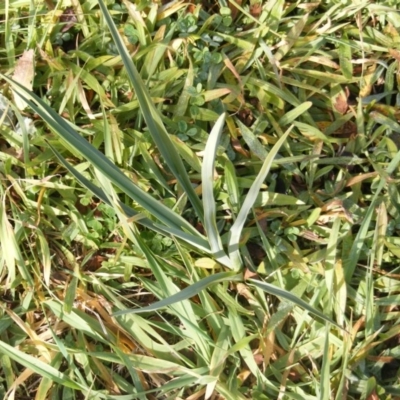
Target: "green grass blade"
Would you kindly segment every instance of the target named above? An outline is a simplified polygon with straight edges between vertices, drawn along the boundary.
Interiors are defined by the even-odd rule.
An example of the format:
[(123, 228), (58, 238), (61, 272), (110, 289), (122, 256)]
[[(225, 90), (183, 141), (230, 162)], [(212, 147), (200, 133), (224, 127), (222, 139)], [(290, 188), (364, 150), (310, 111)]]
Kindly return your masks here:
[[(340, 226), (340, 218), (336, 218), (331, 229), (328, 242), (325, 259), (325, 282), (329, 295), (329, 302), (333, 301), (334, 280), (337, 251), (338, 238)], [(331, 302), (328, 308), (331, 308)]]
[(73, 306), (76, 296), (76, 291), (78, 283), (78, 278), (74, 275), (71, 280), (68, 284), (66, 290), (66, 292), (63, 305), (63, 311), (67, 314), (69, 314), (72, 310)]
[(225, 114), (222, 114), (217, 121), (213, 128), (207, 141), (202, 169), (203, 204), (205, 213), (204, 216), (204, 225), (211, 248), (211, 250), (216, 259), (226, 266), (231, 267), (231, 263), (224, 251), (219, 233), (217, 228), (216, 213), (216, 205), (213, 192), (214, 190), (214, 165), (218, 144), (222, 131), (225, 119)]
[[(400, 62), (399, 36), (400, 16), (392, 0), (379, 4), (332, 1), (326, 6), (313, 2), (217, 0), (216, 4), (189, 4), (181, 0), (166, 2), (69, 2), (67, 9), (55, 1), (5, 0), (0, 41), (3, 45), (2, 73), (27, 87), (49, 107), (45, 110), (32, 94), (0, 77), (0, 268), (1, 279), (0, 340), (21, 352), (13, 359), (0, 348), (0, 398), (71, 399), (75, 398), (128, 400), (154, 398), (318, 400), (395, 396), (399, 391), (395, 374), (376, 374), (379, 367), (392, 365), (393, 351), (386, 346), (398, 336), (400, 230), (400, 113), (396, 104), (396, 75)], [(276, 155), (252, 205), (248, 196), (272, 148), (292, 124), (293, 128)], [(100, 169), (84, 156), (83, 140), (71, 145), (71, 129), (109, 160), (100, 163)], [(138, 189), (158, 201), (146, 208), (147, 196), (129, 195), (109, 178), (124, 175)], [(25, 364), (26, 354), (54, 368), (48, 375)], [(33, 106), (20, 111), (13, 92), (26, 98)], [(24, 73), (33, 66), (36, 73), (31, 87)], [(65, 376), (79, 386), (69, 387), (59, 381)], [(19, 57), (30, 48), (35, 60)], [(65, 136), (54, 131), (62, 120)], [(51, 127), (38, 115), (37, 110), (51, 120)], [(55, 370), (62, 374), (57, 381), (51, 378)], [(222, 114), (229, 112), (222, 129)]]
[(296, 296), (286, 290), (277, 287), (268, 283), (252, 279), (249, 279), (248, 282), (253, 285), (259, 288), (268, 293), (284, 299), (291, 302), (300, 307), (308, 311), (312, 314), (320, 318), (325, 321), (330, 323), (336, 326), (341, 329), (344, 329), (331, 319), (318, 310), (311, 306), (303, 300)]
[(278, 389), (272, 387), (271, 383), (265, 376), (261, 371), (257, 365), (253, 354), (249, 344), (246, 339), (246, 329), (244, 325), (241, 317), (238, 313), (236, 308), (228, 306), (229, 314), (228, 313), (230, 329), (234, 340), (236, 344), (241, 343), (241, 346), (237, 349), (244, 362), (256, 378), (259, 385), (268, 386), (274, 390), (278, 391)]
[(10, 1), (6, 0), (4, 4), (4, 12), (5, 16), (4, 27), (5, 31), (4, 32), (4, 43), (8, 62), (9, 68), (14, 68), (16, 58), (15, 53), (15, 45), (13, 37), (12, 28), (12, 21), (10, 21), (11, 12), (10, 11)]
[(320, 388), (320, 400), (329, 400), (331, 399), (330, 370), (332, 354), (329, 350), (330, 346), (329, 335), (330, 337), (330, 325), (326, 323), (325, 334), (325, 340), (323, 354), (323, 359), (321, 371)]
[[(379, 196), (386, 184), (386, 180), (383, 176), (380, 181), (366, 213), (363, 220), (359, 230), (356, 236), (353, 241), (348, 257), (344, 259), (343, 268), (345, 272), (345, 279), (348, 284), (350, 282), (360, 256), (363, 245), (366, 237), (369, 230), (369, 225), (375, 212), (376, 205), (379, 201)], [(386, 173), (390, 176), (400, 163), (400, 150), (393, 158), (386, 169)]]
[(129, 53), (126, 48), (110, 15), (103, 1), (99, 0), (99, 4), (116, 46), (124, 64), (128, 75), (137, 97), (145, 120), (153, 139), (171, 171), (186, 192), (199, 218), (203, 221), (203, 211), (201, 202), (194, 190), (183, 163), (177, 151), (166, 130), (159, 113), (151, 99), (150, 95), (146, 89), (136, 68)]
[[(350, 44), (343, 41), (343, 42), (339, 44), (338, 48), (340, 67), (341, 65), (341, 71), (342, 71), (345, 78), (351, 80), (353, 77), (353, 65), (351, 61), (352, 59), (352, 48)], [(346, 33), (343, 38), (343, 40), (348, 40)]]
[(278, 153), (279, 150), (287, 138), (292, 128), (291, 126), (276, 143), (267, 156), (258, 175), (252, 185), (245, 199), (235, 222), (231, 228), (228, 249), (229, 256), (234, 263), (236, 268), (240, 266), (240, 257), (238, 253), (240, 237), (247, 217), (256, 200), (262, 185), (264, 183), (265, 179), (268, 174), (274, 159)]
[[(54, 382), (56, 382), (61, 385), (77, 390), (81, 390), (86, 391), (90, 389), (84, 387), (84, 386), (72, 380), (66, 375), (49, 365), (38, 359), (7, 344), (0, 340), (0, 352), (6, 355), (15, 361), (27, 368), (33, 371), (39, 375), (50, 379)], [(106, 398), (106, 396), (102, 394), (101, 398)]]
[(237, 178), (235, 168), (232, 162), (226, 157), (224, 160), (224, 179), (229, 197), (229, 204), (231, 209), (236, 216), (240, 205), (240, 192)]
[(271, 50), (267, 44), (261, 39), (260, 40), (260, 45), (262, 49), (266, 55), (273, 69), (273, 71), (275, 75), (276, 80), (280, 88), (281, 89), (282, 89), (281, 80), (278, 69), (277, 62)]
[(224, 362), (227, 356), (228, 349), (231, 344), (231, 335), (227, 326), (223, 325), (220, 331), (217, 339), (215, 348), (210, 361), (210, 375), (216, 379), (207, 384), (206, 390), (205, 399), (209, 399), (212, 395), (219, 379), (219, 377), (223, 370), (224, 366)]
[(170, 25), (168, 33), (163, 38), (165, 28), (165, 24), (164, 26), (160, 28), (158, 32), (155, 33), (155, 37), (152, 45), (152, 49), (147, 55), (144, 63), (142, 72), (142, 76), (149, 81), (155, 72), (167, 49), (173, 35), (175, 29), (175, 25)]
[(290, 30), (287, 34), (287, 37), (278, 44), (279, 47), (275, 55), (275, 59), (279, 61), (285, 56), (294, 45), (296, 41), (299, 37), (303, 30), (307, 22), (308, 18), (308, 13), (299, 18), (295, 24)]
[(196, 236), (200, 235), (198, 231), (191, 226), (187, 221), (164, 205), (139, 188), (125, 175), (103, 154), (83, 138), (61, 117), (37, 96), (9, 78), (2, 75), (3, 79), (10, 83), (17, 90), (20, 95), (44, 120), (51, 128), (80, 154), (84, 157), (96, 168), (100, 171), (114, 184), (153, 215), (166, 225), (176, 229), (183, 229)]
[(22, 255), (13, 227), (9, 221), (3, 203), (0, 206), (0, 242), (3, 249), (8, 249), (2, 254), (2, 258), (4, 257), (9, 272), (6, 284), (7, 289), (15, 285), (15, 280), (18, 279), (17, 273), (19, 272), (24, 281), (26, 281), (32, 288), (34, 285), (34, 281)]
[(208, 360), (211, 354), (210, 345), (211, 340), (210, 339), (199, 326), (199, 322), (197, 318), (191, 303), (188, 299), (191, 296), (184, 293), (187, 297), (183, 298), (181, 292), (177, 286), (165, 272), (162, 266), (162, 260), (155, 256), (155, 255), (144, 241), (138, 234), (134, 238), (134, 243), (142, 251), (155, 278), (158, 286), (161, 290), (156, 294), (160, 297), (166, 297), (161, 300), (167, 300), (174, 296), (178, 296), (180, 301), (178, 302), (174, 301), (170, 303), (170, 310), (176, 314), (186, 329), (186, 335), (194, 341), (196, 347), (204, 360)]
[(154, 174), (155, 178), (162, 187), (172, 195), (174, 195), (173, 191), (171, 189), (168, 185), (164, 177), (161, 173), (159, 169), (157, 167), (154, 161), (150, 155), (144, 143), (138, 143), (138, 146), (140, 150), (140, 152), (145, 162), (149, 167), (149, 168)]
[(265, 160), (268, 154), (265, 148), (253, 132), (245, 125), (239, 120), (237, 120), (237, 124), (239, 128), (241, 134), (244, 140), (250, 149), (261, 161)]
[(184, 116), (188, 107), (190, 99), (190, 94), (188, 90), (189, 87), (193, 86), (194, 77), (194, 73), (193, 64), (191, 58), (188, 59), (189, 65), (183, 89), (180, 95), (174, 110), (174, 116), (175, 118)]
[(313, 102), (307, 101), (298, 106), (292, 110), (286, 113), (283, 117), (279, 119), (278, 124), (283, 127), (288, 125), (292, 123), (299, 116), (305, 113), (311, 108)]
[(194, 236), (179, 229), (168, 228), (163, 225), (156, 224), (136, 211), (122, 202), (118, 202), (118, 204), (113, 204), (101, 188), (100, 188), (87, 179), (68, 163), (65, 159), (54, 147), (49, 144), (50, 147), (61, 163), (79, 182), (93, 193), (97, 197), (105, 203), (112, 207), (119, 206), (128, 218), (138, 217), (136, 221), (140, 224), (156, 232), (166, 235), (173, 235), (183, 240), (197, 248), (207, 252), (209, 252), (209, 246), (207, 241), (201, 237)]
[(190, 298), (198, 294), (198, 293), (212, 285), (222, 282), (229, 281), (234, 281), (242, 279), (242, 275), (231, 271), (227, 272), (223, 272), (213, 275), (211, 275), (201, 280), (173, 295), (167, 298), (157, 302), (149, 306), (138, 309), (123, 310), (115, 312), (113, 315), (115, 316), (119, 316), (127, 314), (135, 314), (153, 311), (166, 307), (170, 305)]
[(104, 343), (108, 343), (108, 341), (115, 342), (115, 336), (109, 331), (104, 328), (95, 317), (90, 316), (84, 312), (75, 308), (73, 308), (69, 314), (65, 313), (63, 302), (54, 300), (48, 300), (43, 303), (45, 307), (49, 309), (59, 318), (65, 321), (70, 326), (100, 342)]

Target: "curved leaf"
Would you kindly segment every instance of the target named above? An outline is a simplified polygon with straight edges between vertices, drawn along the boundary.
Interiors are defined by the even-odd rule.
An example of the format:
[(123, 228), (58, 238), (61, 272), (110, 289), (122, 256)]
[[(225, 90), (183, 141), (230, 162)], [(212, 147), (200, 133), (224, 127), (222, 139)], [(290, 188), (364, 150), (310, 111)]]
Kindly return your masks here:
[(199, 197), (195, 192), (183, 163), (177, 151), (166, 130), (159, 113), (142, 81), (142, 80), (122, 39), (103, 1), (99, 0), (99, 4), (115, 44), (124, 64), (131, 83), (134, 89), (139, 102), (140, 107), (147, 125), (155, 143), (175, 177), (187, 193), (188, 197), (196, 211), (199, 218), (203, 221), (203, 209)]
[(112, 315), (117, 316), (128, 314), (135, 314), (153, 311), (166, 307), (173, 304), (190, 298), (194, 296), (203, 290), (214, 284), (226, 281), (238, 281), (242, 280), (242, 274), (238, 274), (234, 272), (230, 271), (228, 272), (223, 272), (213, 275), (211, 275), (182, 290), (179, 292), (167, 298), (152, 304), (148, 306), (137, 309), (133, 309), (117, 311)]
[(325, 321), (332, 324), (341, 329), (343, 329), (341, 326), (318, 310), (311, 306), (303, 300), (288, 291), (275, 286), (268, 283), (252, 279), (248, 279), (248, 282), (253, 285), (268, 293), (281, 298), (285, 299), (306, 310)]
[(204, 213), (204, 225), (211, 248), (211, 250), (216, 259), (226, 266), (231, 267), (231, 263), (224, 251), (219, 233), (217, 228), (216, 213), (216, 205), (213, 192), (214, 188), (214, 167), (216, 154), (219, 140), (225, 119), (225, 114), (222, 114), (218, 119), (212, 130), (208, 139), (204, 153), (205, 153), (202, 168), (202, 181)]

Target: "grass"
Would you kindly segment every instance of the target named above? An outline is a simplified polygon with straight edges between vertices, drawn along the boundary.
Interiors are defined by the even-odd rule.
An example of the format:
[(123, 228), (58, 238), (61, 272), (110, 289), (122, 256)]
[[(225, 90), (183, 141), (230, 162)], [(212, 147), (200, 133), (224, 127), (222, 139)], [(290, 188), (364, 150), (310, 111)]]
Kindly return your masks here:
[(399, 310), (400, 206), (399, 183), (400, 141), (398, 75), (400, 56), (400, 17), (394, 1), (313, 3), (268, 1), (170, 3), (134, 2), (8, 2), (0, 12), (0, 62), (2, 103), (0, 147), (0, 297), (0, 397), (8, 399), (317, 399), (399, 399)]

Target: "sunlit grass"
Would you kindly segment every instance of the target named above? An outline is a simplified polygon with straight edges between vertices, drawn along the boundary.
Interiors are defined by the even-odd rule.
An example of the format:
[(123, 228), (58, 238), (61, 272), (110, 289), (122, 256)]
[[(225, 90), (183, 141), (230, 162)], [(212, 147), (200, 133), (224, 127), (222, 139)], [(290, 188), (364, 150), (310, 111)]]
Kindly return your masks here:
[[(0, 37), (1, 92), (14, 117), (11, 125), (2, 124), (0, 142), (0, 248), (1, 305), (0, 336), (0, 397), (22, 399), (96, 398), (113, 399), (395, 399), (400, 397), (398, 324), (400, 233), (398, 72), (400, 56), (399, 16), (393, 3), (285, 3), (270, 0), (259, 4), (252, 2), (203, 4), (167, 3), (79, 4), (10, 2), (1, 10)], [(21, 66), (20, 56), (28, 49), (35, 50), (34, 63), (22, 68), (34, 68), (33, 93), (25, 90), (23, 78), (14, 72)], [(26, 117), (32, 118), (36, 131), (15, 128)], [(13, 99), (13, 90), (29, 101), (27, 109)]]

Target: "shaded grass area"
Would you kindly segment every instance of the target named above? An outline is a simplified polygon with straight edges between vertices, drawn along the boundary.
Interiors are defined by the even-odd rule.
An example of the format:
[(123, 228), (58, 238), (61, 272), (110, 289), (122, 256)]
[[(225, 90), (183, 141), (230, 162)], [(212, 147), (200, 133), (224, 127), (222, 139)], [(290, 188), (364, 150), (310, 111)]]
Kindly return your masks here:
[[(393, 2), (333, 2), (309, 3), (280, 1), (196, 3), (107, 2), (108, 15), (97, 2), (32, 3), (10, 2), (0, 13), (0, 71), (34, 92), (42, 102), (5, 79), (0, 82), (3, 97), (10, 100), (7, 113), (3, 111), (0, 142), (0, 233), (1, 251), (0, 390), (4, 398), (31, 399), (87, 398), (126, 399), (400, 399), (399, 364), (399, 235), (400, 229), (399, 186), (400, 136), (398, 82), (400, 55), (400, 16)], [(17, 130), (27, 116), (32, 124)]]

